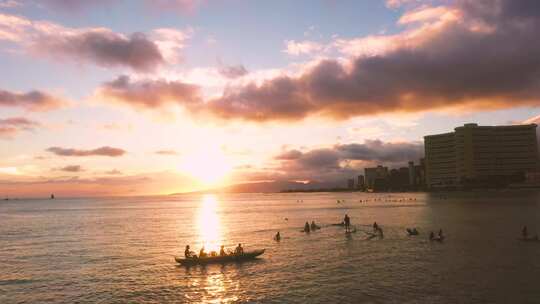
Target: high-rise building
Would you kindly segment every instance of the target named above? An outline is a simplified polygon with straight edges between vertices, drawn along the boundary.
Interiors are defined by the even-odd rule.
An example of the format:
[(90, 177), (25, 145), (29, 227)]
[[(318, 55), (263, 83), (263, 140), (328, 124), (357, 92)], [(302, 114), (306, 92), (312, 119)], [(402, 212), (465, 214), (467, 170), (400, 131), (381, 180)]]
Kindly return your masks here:
[(467, 124), (463, 126), (455, 128), (453, 132), (435, 135), (424, 136), (425, 150), (426, 180), (427, 188), (457, 188), (473, 186), (496, 186), (518, 181), (523, 178), (527, 172), (537, 170), (539, 162), (538, 155), (538, 147), (535, 124), (504, 126), (479, 126), (475, 124)]
[(348, 179), (348, 183), (347, 185), (349, 190), (354, 190), (354, 180), (355, 179), (352, 178)]
[(370, 189), (374, 189), (376, 184), (384, 184), (388, 178), (389, 174), (388, 168), (380, 165), (379, 166), (372, 168), (366, 168), (364, 169), (365, 175), (364, 173), (365, 179), (366, 187)]
[(416, 177), (415, 170), (414, 162), (413, 161), (409, 161), (408, 166), (409, 181), (409, 185), (411, 188), (415, 186), (416, 182), (415, 177)]
[(365, 188), (365, 180), (363, 175), (358, 175), (357, 178), (357, 189), (362, 190)]

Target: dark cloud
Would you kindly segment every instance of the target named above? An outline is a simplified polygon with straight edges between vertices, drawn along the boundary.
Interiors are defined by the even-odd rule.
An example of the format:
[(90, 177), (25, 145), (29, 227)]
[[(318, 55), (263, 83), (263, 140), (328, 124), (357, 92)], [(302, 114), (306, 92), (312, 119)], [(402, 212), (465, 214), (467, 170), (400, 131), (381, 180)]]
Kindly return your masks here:
[(104, 83), (100, 89), (100, 95), (106, 98), (110, 98), (122, 103), (128, 104), (135, 107), (144, 108), (158, 108), (168, 103), (179, 104), (188, 106), (201, 101), (200, 90), (198, 86), (178, 81), (154, 80), (131, 80), (129, 76), (122, 75), (110, 82)]
[(223, 118), (236, 118), (259, 121), (276, 120), (298, 120), (310, 115), (320, 115), (336, 118), (346, 118), (385, 112), (406, 111), (410, 112), (459, 107), (487, 110), (520, 106), (540, 106), (540, 2), (534, 0), (518, 1), (510, 0), (486, 1), (469, 0), (459, 2), (452, 8), (463, 12), (460, 18), (418, 29), (414, 39), (409, 39), (387, 52), (373, 56), (362, 56), (353, 60), (350, 66), (334, 60), (324, 60), (297, 77), (283, 76), (268, 80), (259, 85), (253, 84), (226, 90), (222, 97), (208, 102), (208, 111)]
[(80, 172), (84, 171), (82, 167), (79, 165), (68, 165), (70, 166), (61, 167), (63, 168), (58, 168), (58, 171), (70, 172), (71, 173)]
[(142, 33), (135, 33), (128, 37), (105, 29), (92, 29), (66, 34), (50, 34), (43, 37), (37, 41), (35, 47), (37, 52), (43, 52), (55, 57), (68, 57), (78, 60), (89, 61), (105, 67), (126, 66), (138, 71), (146, 72), (152, 71), (165, 61), (156, 43), (150, 40)]
[(59, 98), (43, 92), (34, 90), (26, 93), (11, 92), (6, 90), (0, 90), (0, 107), (20, 107), (26, 109), (30, 111), (46, 111), (58, 108), (65, 104), (65, 101)]
[(238, 65), (234, 66), (224, 66), (220, 68), (219, 69), (219, 73), (224, 77), (232, 79), (241, 77), (247, 75), (248, 73), (247, 69), (242, 65)]
[(88, 156), (99, 156), (118, 157), (123, 155), (127, 152), (122, 149), (105, 146), (96, 149), (90, 150), (73, 149), (69, 148), (53, 147), (48, 148), (46, 151), (53, 153), (60, 156), (75, 156), (79, 157)]
[(540, 107), (540, 38), (540, 9), (537, 1), (485, 0), (461, 0), (448, 7), (440, 7), (434, 12), (445, 13), (445, 18), (438, 19), (421, 11), (431, 9), (423, 5), (414, 11), (415, 18), (405, 18), (410, 26), (401, 34), (377, 37), (378, 43), (386, 45), (385, 51), (374, 54), (360, 54), (346, 62), (341, 60), (325, 59), (311, 65), (295, 77), (283, 75), (257, 83), (225, 88), (221, 97), (203, 101), (198, 86), (176, 81), (153, 80), (131, 81), (126, 75), (103, 85), (101, 91), (106, 96), (134, 106), (153, 108), (172, 103), (182, 106), (193, 114), (200, 114), (227, 119), (237, 119), (260, 122), (280, 120), (287, 121), (301, 120), (309, 116), (321, 116), (339, 119), (393, 112), (416, 112), (437, 110), (460, 109), (471, 111), (482, 111), (525, 106)]
[(282, 160), (293, 160), (298, 159), (302, 156), (302, 152), (298, 150), (289, 150), (285, 151), (276, 156), (275, 159)]
[(16, 134), (22, 131), (31, 131), (41, 124), (37, 123), (39, 122), (34, 121), (21, 117), (14, 117), (12, 118), (0, 119), (0, 138), (9, 139), (13, 138)]
[(319, 183), (342, 184), (344, 180), (363, 173), (364, 168), (380, 164), (392, 167), (407, 166), (408, 161), (416, 161), (423, 156), (423, 144), (419, 142), (406, 142), (390, 143), (377, 140), (367, 140), (363, 143), (339, 144), (329, 148), (312, 149), (304, 152), (297, 150), (286, 150), (274, 157), (279, 162), (277, 167), (264, 170), (257, 177), (266, 180), (305, 180)]
[(385, 143), (379, 140), (367, 140), (362, 144), (354, 144), (336, 145), (334, 148), (342, 154), (344, 158), (351, 160), (356, 160), (389, 163), (396, 163), (405, 162), (409, 160), (415, 160), (421, 157), (424, 152), (422, 143), (418, 142)]

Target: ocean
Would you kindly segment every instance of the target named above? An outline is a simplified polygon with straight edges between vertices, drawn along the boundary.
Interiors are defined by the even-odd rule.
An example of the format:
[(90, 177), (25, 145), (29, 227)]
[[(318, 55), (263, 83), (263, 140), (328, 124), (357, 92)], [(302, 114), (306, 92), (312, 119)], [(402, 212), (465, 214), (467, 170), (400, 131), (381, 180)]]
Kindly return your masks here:
[[(0, 202), (0, 303), (463, 303), (540, 303), (540, 243), (518, 241), (522, 226), (527, 225), (530, 233), (540, 232), (540, 192), (493, 191), (480, 193), (299, 193), (277, 194), (196, 194), (172, 196), (38, 200), (13, 200)], [(187, 244), (196, 252), (203, 246), (208, 250), (219, 250), (220, 244), (232, 249), (240, 242), (246, 250), (266, 248), (266, 252), (258, 260), (235, 264), (183, 267), (174, 262), (174, 255), (181, 256)], [(347, 213), (358, 232), (346, 235), (342, 227), (330, 226), (341, 221)], [(367, 239), (374, 220), (384, 229), (384, 239)], [(323, 228), (309, 234), (300, 232), (305, 222), (313, 220)], [(441, 243), (428, 241), (428, 233), (442, 229), (447, 239)], [(421, 235), (411, 237), (405, 232), (407, 227), (416, 227)], [(283, 236), (279, 243), (272, 239), (277, 230)]]

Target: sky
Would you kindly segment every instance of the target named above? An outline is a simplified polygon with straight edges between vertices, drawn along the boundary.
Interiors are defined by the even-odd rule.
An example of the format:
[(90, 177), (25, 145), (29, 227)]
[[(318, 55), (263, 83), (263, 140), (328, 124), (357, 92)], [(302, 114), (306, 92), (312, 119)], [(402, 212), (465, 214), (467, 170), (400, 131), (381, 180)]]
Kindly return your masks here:
[(363, 168), (380, 164), (396, 168), (423, 156), (423, 135), (448, 132), (465, 123), (475, 122), (482, 125), (540, 123), (540, 2), (533, 0), (350, 0), (263, 1), (229, 0), (0, 0), (0, 197), (83, 196), (167, 194), (217, 188), (240, 183), (270, 182), (295, 182), (338, 185), (363, 172)]

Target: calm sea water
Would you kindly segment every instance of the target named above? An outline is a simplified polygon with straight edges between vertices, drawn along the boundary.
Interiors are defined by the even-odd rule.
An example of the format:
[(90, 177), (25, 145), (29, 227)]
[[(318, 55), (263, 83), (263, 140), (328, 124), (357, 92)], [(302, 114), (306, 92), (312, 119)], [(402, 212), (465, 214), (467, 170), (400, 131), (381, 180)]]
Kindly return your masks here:
[[(530, 232), (540, 231), (540, 192), (491, 192), (441, 195), (417, 194), (372, 194), (350, 193), (293, 194), (191, 195), (168, 197), (109, 198), (6, 201), (0, 203), (0, 303), (238, 303), (540, 303), (540, 243), (518, 242), (521, 225), (528, 224)], [(245, 263), (185, 268), (175, 264), (173, 255), (182, 255), (186, 244), (197, 250), (204, 244), (209, 250), (223, 244), (232, 248), (241, 241), (246, 249), (267, 248), (260, 260)], [(346, 212), (360, 231), (347, 237), (340, 227), (325, 226), (340, 221)], [(385, 238), (381, 240), (366, 240), (366, 234), (374, 220), (384, 228)], [(443, 244), (427, 242), (427, 233), (443, 228), (447, 238)], [(324, 228), (308, 235), (298, 232), (307, 220), (314, 220)], [(416, 226), (421, 234), (417, 237), (408, 237), (404, 228)], [(278, 229), (284, 238), (278, 243), (271, 239)]]

